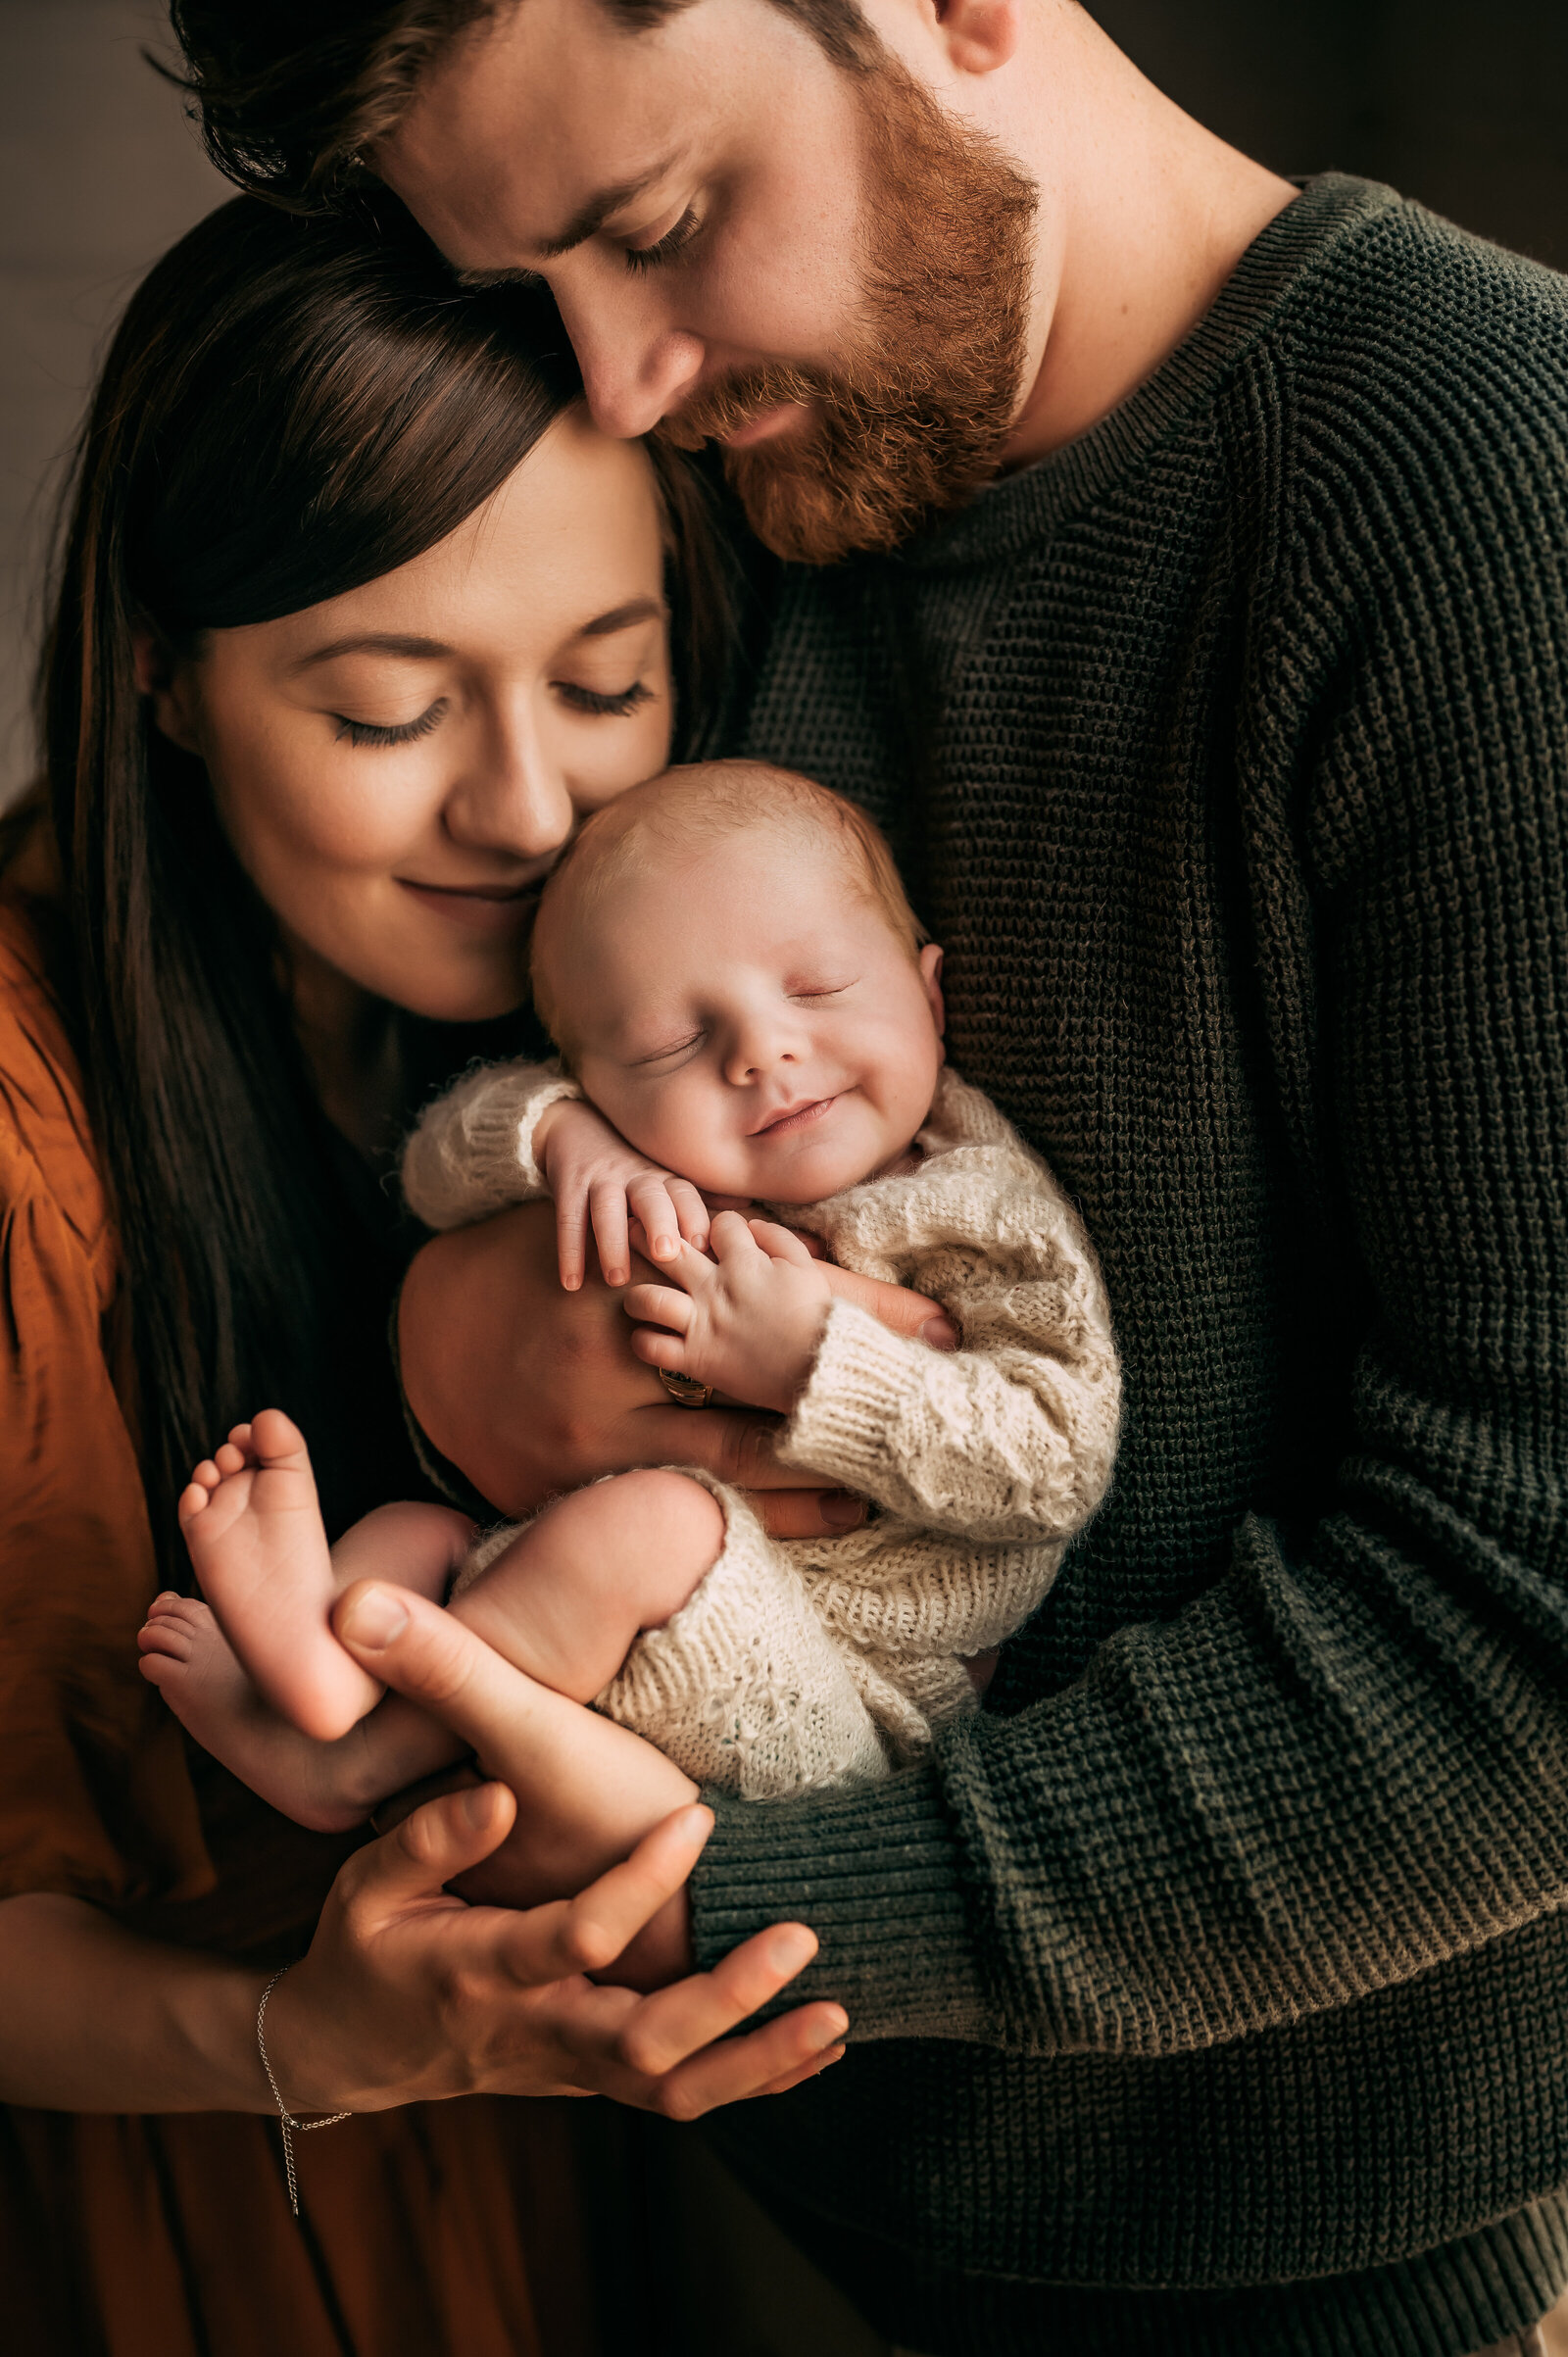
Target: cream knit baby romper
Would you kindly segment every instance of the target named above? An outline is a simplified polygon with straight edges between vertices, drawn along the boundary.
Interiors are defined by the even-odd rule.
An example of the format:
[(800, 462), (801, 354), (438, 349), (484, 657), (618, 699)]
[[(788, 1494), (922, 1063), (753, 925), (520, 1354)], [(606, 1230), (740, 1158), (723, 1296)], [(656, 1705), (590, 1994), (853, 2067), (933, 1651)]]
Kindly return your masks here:
[[(983, 1096), (944, 1069), (911, 1173), (869, 1181), (814, 1206), (763, 1206), (784, 1224), (818, 1234), (839, 1265), (923, 1293), (949, 1312), (962, 1340), (952, 1354), (892, 1334), (861, 1308), (834, 1300), (809, 1379), (781, 1435), (779, 1457), (869, 1498), (877, 1510), (860, 1530), (833, 1540), (771, 1542), (739, 1493), (700, 1473), (727, 1516), (724, 1550), (687, 1604), (662, 1628), (644, 1634), (595, 1706), (652, 1740), (696, 1780), (757, 1799), (883, 1775), (929, 1744), (935, 1727), (976, 1704), (965, 1659), (999, 1645), (1038, 1608), (1067, 1546), (1097, 1508), (1110, 1477), (1119, 1414), (1119, 1374), (1102, 1278), (1080, 1219), (1049, 1170)], [(578, 1090), (549, 1065), (501, 1064), (470, 1073), (426, 1111), (404, 1153), (403, 1185), (412, 1209), (432, 1229), (458, 1227), (547, 1192), (530, 1147), (545, 1105)], [(506, 1526), (481, 1538), (460, 1579), (466, 1586), (516, 1534)]]

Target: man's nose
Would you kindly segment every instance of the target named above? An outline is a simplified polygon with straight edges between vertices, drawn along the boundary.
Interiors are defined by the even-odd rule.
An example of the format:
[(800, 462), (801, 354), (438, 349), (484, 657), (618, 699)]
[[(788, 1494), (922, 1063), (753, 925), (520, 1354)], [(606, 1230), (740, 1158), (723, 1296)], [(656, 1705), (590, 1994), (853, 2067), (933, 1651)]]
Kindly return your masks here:
[(559, 307), (578, 360), (591, 416), (601, 431), (617, 438), (640, 438), (679, 404), (701, 376), (706, 350), (701, 338), (657, 317), (640, 319), (629, 305), (605, 306), (586, 294), (574, 301), (564, 291), (558, 295)]

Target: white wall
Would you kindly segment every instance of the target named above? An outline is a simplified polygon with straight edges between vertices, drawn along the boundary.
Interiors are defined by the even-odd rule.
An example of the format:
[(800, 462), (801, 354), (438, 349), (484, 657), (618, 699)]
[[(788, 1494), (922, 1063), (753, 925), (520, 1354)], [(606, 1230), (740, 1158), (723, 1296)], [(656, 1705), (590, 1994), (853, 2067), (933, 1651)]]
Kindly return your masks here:
[(138, 276), (179, 234), (228, 193), (182, 116), (179, 98), (140, 58), (142, 45), (167, 43), (167, 14), (156, 0), (0, 0), (0, 805), (25, 783), (35, 763), (28, 705), (50, 491), (74, 430), (102, 342)]

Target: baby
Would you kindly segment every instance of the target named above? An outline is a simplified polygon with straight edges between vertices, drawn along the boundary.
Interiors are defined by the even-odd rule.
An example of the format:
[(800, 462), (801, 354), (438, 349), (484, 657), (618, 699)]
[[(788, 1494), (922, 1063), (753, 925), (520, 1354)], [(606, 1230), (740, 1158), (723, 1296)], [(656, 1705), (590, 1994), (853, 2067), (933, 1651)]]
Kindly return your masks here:
[[(266, 1410), (196, 1469), (179, 1515), (206, 1602), (161, 1597), (143, 1634), (144, 1669), (198, 1739), (276, 1805), (309, 1823), (335, 1828), (459, 1754), (447, 1732), (375, 1685), (331, 1637), (327, 1611), (338, 1588), (369, 1574), (441, 1597), (524, 1672), (644, 1733), (696, 1780), (760, 1798), (888, 1774), (977, 1699), (969, 1667), (1031, 1616), (1109, 1480), (1120, 1384), (1102, 1282), (1079, 1218), (1050, 1173), (986, 1100), (944, 1067), (940, 951), (922, 942), (884, 841), (861, 811), (824, 788), (756, 762), (678, 768), (625, 794), (588, 820), (544, 892), (532, 950), (536, 1004), (561, 1051), (561, 1065), (481, 1067), (428, 1109), (404, 1156), (407, 1198), (428, 1226), (452, 1228), (547, 1192), (557, 1203), (563, 1281), (579, 1284), (590, 1232), (609, 1283), (626, 1284), (634, 1236), (659, 1275), (628, 1290), (634, 1349), (694, 1405), (720, 1397), (779, 1412), (779, 1457), (868, 1497), (876, 1510), (863, 1528), (830, 1540), (771, 1542), (740, 1494), (702, 1473), (640, 1471), (601, 1481), (483, 1536), (456, 1510), (412, 1503), (383, 1506), (327, 1548), (303, 1438), (284, 1414)], [(951, 1354), (894, 1335), (831, 1288), (798, 1230), (813, 1233), (841, 1266), (917, 1290), (942, 1305), (961, 1337)], [(473, 1420), (495, 1425), (498, 1402), (474, 1396)], [(711, 1216), (705, 1196), (760, 1208)]]

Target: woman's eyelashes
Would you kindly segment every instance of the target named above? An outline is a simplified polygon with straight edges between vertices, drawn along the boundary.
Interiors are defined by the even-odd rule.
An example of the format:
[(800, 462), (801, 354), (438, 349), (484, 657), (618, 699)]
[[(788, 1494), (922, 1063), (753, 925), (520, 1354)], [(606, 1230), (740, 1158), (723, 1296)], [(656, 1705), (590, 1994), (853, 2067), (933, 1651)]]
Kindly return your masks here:
[(668, 230), (653, 244), (640, 249), (627, 247), (624, 251), (627, 268), (634, 272), (648, 271), (669, 262), (691, 243), (701, 225), (699, 217), (694, 207), (688, 206)]
[(335, 713), (337, 738), (358, 747), (384, 747), (408, 744), (427, 734), (436, 726), (446, 711), (446, 699), (440, 699), (413, 721), (398, 725), (386, 725), (358, 721), (347, 715)]
[(593, 715), (624, 716), (652, 699), (654, 691), (640, 679), (623, 691), (606, 694), (568, 681), (556, 681), (552, 683), (559, 695), (574, 710)]
[[(332, 713), (337, 739), (358, 747), (385, 748), (407, 745), (428, 734), (438, 725), (448, 710), (448, 699), (442, 698), (412, 721), (401, 724), (381, 724), (359, 720), (347, 714)], [(563, 680), (551, 683), (558, 695), (575, 712), (595, 716), (626, 716), (653, 698), (655, 691), (640, 679), (621, 691), (607, 693)]]

